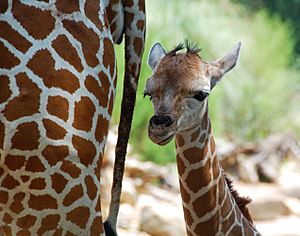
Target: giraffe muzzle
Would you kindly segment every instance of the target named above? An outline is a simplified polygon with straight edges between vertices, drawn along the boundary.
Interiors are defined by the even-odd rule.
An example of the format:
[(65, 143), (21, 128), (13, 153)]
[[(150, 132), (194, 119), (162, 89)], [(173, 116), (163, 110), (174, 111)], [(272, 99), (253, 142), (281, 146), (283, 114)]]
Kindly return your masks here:
[(168, 115), (155, 115), (149, 120), (148, 131), (148, 135), (151, 140), (155, 143), (160, 145), (164, 145), (170, 142), (174, 136), (175, 132), (176, 124), (175, 120), (170, 116)]

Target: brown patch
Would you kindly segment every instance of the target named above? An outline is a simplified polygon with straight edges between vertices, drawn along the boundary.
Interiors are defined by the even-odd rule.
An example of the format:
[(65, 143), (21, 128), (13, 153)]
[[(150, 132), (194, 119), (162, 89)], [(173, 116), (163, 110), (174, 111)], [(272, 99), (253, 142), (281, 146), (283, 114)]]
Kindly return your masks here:
[(38, 125), (34, 122), (27, 122), (29, 123), (24, 123), (17, 126), (17, 131), (12, 138), (12, 148), (18, 149), (21, 150), (34, 150), (38, 148), (39, 144), (40, 133), (39, 132)]
[(45, 189), (46, 185), (45, 179), (43, 178), (35, 178), (37, 179), (33, 179), (29, 187), (31, 189), (41, 190)]
[(72, 142), (74, 147), (78, 152), (78, 156), (80, 160), (80, 162), (86, 166), (91, 165), (96, 155), (96, 149), (93, 143), (92, 142), (78, 136), (74, 135), (72, 139)]
[(210, 170), (211, 166), (210, 159), (208, 159), (204, 166), (196, 169), (191, 170), (188, 174), (185, 180), (187, 185), (191, 191), (195, 192), (194, 193), (198, 192), (201, 188), (206, 187), (211, 181)]
[(71, 161), (65, 160), (62, 164), (60, 169), (64, 172), (68, 174), (74, 179), (79, 177), (81, 173), (81, 170), (73, 163)]
[(9, 214), (5, 213), (2, 220), (4, 222), (2, 223), (10, 224), (12, 222), (12, 218)]
[(2, 233), (3, 231), (4, 235), (11, 236), (12, 234), (11, 227), (7, 226), (8, 225), (3, 225), (5, 226), (0, 227), (0, 232)]
[(21, 178), (23, 183), (26, 183), (29, 179), (30, 177), (26, 175), (22, 175)]
[(139, 10), (145, 13), (145, 0), (139, 0), (138, 4), (139, 8)]
[(63, 13), (69, 14), (76, 11), (80, 11), (79, 6), (79, 1), (77, 0), (69, 1), (61, 0), (57, 0), (56, 3), (57, 10), (62, 12)]
[(25, 157), (23, 156), (19, 156), (7, 155), (5, 158), (5, 164), (8, 168), (9, 169), (13, 171), (17, 170), (18, 169), (19, 169), (24, 166), (25, 162)]
[(80, 228), (85, 229), (87, 223), (90, 216), (90, 212), (89, 208), (85, 207), (78, 207), (68, 213), (66, 218), (67, 220), (72, 222), (80, 227)]
[(243, 235), (242, 230), (240, 226), (236, 225), (230, 232), (230, 235)]
[(110, 84), (108, 77), (102, 72), (100, 72), (99, 77), (101, 85), (102, 86), (100, 86), (98, 81), (94, 78), (91, 76), (87, 76), (85, 83), (86, 88), (98, 99), (99, 104), (103, 107), (107, 107), (108, 100), (108, 96)]
[(32, 194), (30, 194), (30, 198), (28, 202), (29, 207), (39, 211), (46, 209), (57, 209), (57, 203), (56, 199), (51, 196), (46, 194), (44, 195), (38, 195), (36, 196)]
[(238, 206), (242, 213), (248, 221), (253, 222), (252, 218), (246, 205), (250, 203), (251, 201), (251, 199), (247, 197), (243, 197), (239, 196), (238, 192), (233, 188), (233, 183), (231, 179), (227, 176), (225, 174), (225, 179), (229, 188), (229, 189), (235, 200)]
[(138, 29), (141, 31), (145, 31), (144, 30), (145, 21), (143, 20), (138, 20), (136, 24)]
[(18, 65), (19, 65), (20, 61), (17, 57), (10, 52), (5, 46), (3, 42), (0, 42), (0, 54), (2, 59), (0, 61), (0, 68), (9, 69), (10, 69)]
[(76, 235), (68, 231), (67, 231), (65, 236), (76, 236)]
[(226, 195), (225, 185), (224, 181), (225, 181), (223, 177), (221, 177), (218, 183), (219, 189), (219, 201), (220, 205), (221, 203), (225, 197)]
[(111, 116), (113, 110), (114, 102), (114, 95), (112, 91), (111, 90), (110, 97), (110, 98), (108, 106), (108, 112)]
[(110, 71), (111, 77), (113, 77), (114, 71), (115, 62), (115, 58), (114, 49), (112, 41), (107, 38), (104, 38), (103, 42), (104, 46), (103, 63), (103, 64), (106, 68), (110, 67)]
[[(22, 36), (16, 31), (7, 23), (3, 21), (1, 21), (0, 24), (0, 29), (1, 29), (0, 33), (0, 37), (5, 39), (9, 42), (18, 50), (19, 50), (24, 53), (31, 47), (32, 43), (31, 43), (26, 39)], [(1, 1), (1, 3), (0, 6), (2, 3)]]
[(19, 88), (19, 95), (11, 100), (9, 102), (6, 106), (4, 112), (5, 117), (10, 121), (12, 121), (25, 116), (31, 116), (34, 114), (39, 112), (40, 98), (41, 90), (35, 83), (30, 80), (26, 73), (21, 73), (17, 75), (16, 76), (16, 82)]
[(101, 235), (104, 231), (102, 221), (102, 217), (97, 216), (93, 221), (92, 225), (91, 226), (91, 235)]
[(90, 176), (86, 176), (85, 179), (85, 183), (87, 187), (87, 193), (90, 199), (93, 200), (94, 200), (96, 196), (99, 191), (97, 188), (97, 187), (94, 182), (93, 178)]
[(86, 0), (85, 7), (85, 13), (88, 18), (93, 22), (100, 31), (102, 31), (103, 27), (103, 25), (99, 18), (98, 13), (100, 9), (99, 3), (98, 1), (90, 0)]
[(135, 53), (139, 56), (141, 56), (143, 50), (143, 46), (144, 44), (142, 39), (140, 38), (135, 37), (134, 40), (133, 45), (134, 43), (134, 49)]
[(17, 214), (20, 214), (24, 209), (24, 207), (22, 203), (20, 202), (12, 202), (12, 203), (9, 209), (13, 212)]
[(186, 191), (181, 182), (180, 183), (180, 189), (182, 201), (186, 202), (184, 203), (189, 203), (191, 199), (190, 194)]
[(8, 202), (8, 192), (4, 191), (1, 190), (0, 193), (0, 203), (4, 205), (5, 204)]
[(46, 136), (51, 139), (56, 139), (54, 140), (62, 139), (64, 138), (67, 132), (66, 131), (63, 127), (59, 126), (58, 124), (51, 120), (47, 119), (43, 119), (43, 124), (46, 131)]
[(185, 141), (182, 135), (178, 134), (176, 136), (176, 144), (178, 147), (182, 147), (185, 143)]
[(199, 161), (204, 160), (206, 156), (208, 151), (208, 147), (206, 143), (202, 149), (201, 149), (197, 147), (193, 147), (184, 151), (183, 152), (184, 157), (192, 164), (198, 163)]
[(177, 167), (179, 175), (182, 176), (184, 174), (185, 168), (186, 168), (184, 163), (179, 154), (177, 154), (176, 157)]
[(98, 116), (97, 124), (96, 128), (95, 135), (96, 140), (100, 143), (103, 141), (105, 136), (107, 136), (108, 133), (109, 123), (106, 118), (101, 115)]
[(78, 22), (66, 20), (63, 20), (63, 25), (67, 31), (69, 31), (81, 44), (84, 56), (86, 60), (86, 62), (89, 66), (94, 67), (98, 65), (99, 64), (99, 60), (96, 56), (99, 49), (100, 44), (100, 40), (96, 33), (91, 29), (87, 28), (82, 22)]
[(23, 230), (18, 231), (16, 235), (17, 236), (31, 236), (31, 232), (30, 231), (26, 229), (21, 229)]
[(69, 114), (69, 103), (67, 99), (63, 97), (59, 96), (49, 96), (48, 99), (47, 110), (49, 113), (50, 114), (55, 116), (65, 121), (67, 121)]
[(36, 74), (43, 79), (44, 84), (49, 88), (60, 88), (70, 93), (74, 93), (80, 86), (78, 78), (74, 74), (69, 71), (65, 69), (61, 69), (57, 70), (55, 68), (55, 63), (50, 53), (47, 49), (43, 49), (38, 51), (28, 63), (28, 67)]
[(46, 169), (45, 168), (38, 156), (33, 156), (29, 158), (26, 163), (25, 170), (31, 172), (42, 172)]
[(218, 232), (219, 218), (218, 214), (215, 214), (214, 216), (207, 221), (197, 224), (197, 226), (195, 228), (195, 234), (198, 235), (213, 236), (217, 235)]
[(191, 226), (193, 222), (193, 220), (192, 216), (190, 212), (187, 208), (183, 207), (184, 214), (184, 218), (187, 225)]
[[(0, 104), (5, 102), (10, 98), (11, 94), (12, 94), (9, 86), (10, 82), (9, 81), (9, 77), (4, 75), (0, 75), (0, 89), (1, 87), (0, 94)], [(1, 29), (1, 25), (0, 27)]]
[(215, 142), (213, 137), (211, 134), (210, 141), (210, 150), (212, 154), (215, 152)]
[(81, 99), (79, 102), (75, 102), (75, 110), (73, 126), (79, 130), (90, 131), (92, 127), (94, 114), (96, 109), (92, 101), (87, 97), (81, 97)]
[[(235, 215), (234, 211), (232, 211), (228, 219), (222, 222), (222, 232), (228, 232), (228, 231), (232, 225), (235, 221)], [(223, 218), (224, 217), (226, 216), (222, 214)], [(229, 210), (228, 213), (230, 212)]]
[[(84, 69), (83, 68), (80, 57), (78, 56), (77, 52), (73, 46), (71, 44), (68, 39), (65, 35), (60, 35), (53, 41), (52, 45), (55, 50), (61, 57), (72, 65), (73, 65), (76, 70), (80, 72)], [(60, 0), (63, 2), (67, 3), (68, 6), (70, 2), (66, 2), (65, 0)]]
[(19, 187), (19, 182), (10, 175), (8, 173), (7, 175), (3, 180), (1, 183), (1, 187), (8, 189), (13, 189), (17, 187), (18, 185)]
[(40, 235), (41, 235), (47, 231), (53, 230), (57, 228), (60, 219), (60, 215), (56, 214), (52, 214), (54, 215), (48, 215), (42, 219), (41, 226), (37, 232), (39, 236)]
[(69, 151), (68, 146), (64, 145), (59, 146), (47, 145), (43, 151), (42, 150), (42, 154), (51, 166), (57, 164), (57, 163), (62, 161), (63, 160), (69, 155)]
[(68, 206), (70, 205), (79, 199), (83, 197), (83, 189), (81, 185), (81, 184), (74, 186), (70, 191), (65, 197), (63, 203), (64, 206)]
[(220, 169), (217, 155), (214, 155), (213, 160), (212, 166), (214, 167), (212, 167), (213, 171), (213, 178), (215, 181), (218, 177), (220, 173)]
[(57, 228), (53, 234), (53, 236), (62, 236), (63, 234), (63, 229), (61, 228), (58, 229)]
[(208, 135), (205, 133), (203, 133), (200, 138), (199, 141), (200, 143), (204, 143), (204, 142)]
[(194, 133), (193, 131), (193, 134), (191, 136), (191, 142), (192, 142), (196, 141), (199, 137), (201, 131), (199, 127)]
[(35, 216), (29, 215), (25, 215), (27, 216), (22, 217), (17, 220), (17, 224), (20, 228), (24, 228), (28, 229), (32, 227), (35, 223), (37, 219), (37, 217)]
[(7, 11), (8, 7), (8, 0), (2, 0), (0, 6), (0, 13), (3, 13)]
[[(5, 126), (0, 120), (0, 148), (3, 149), (4, 142), (5, 132)], [(1, 156), (0, 154), (0, 158), (1, 160)]]
[(63, 175), (56, 173), (52, 175), (51, 178), (52, 183), (52, 187), (57, 193), (61, 193), (64, 189), (68, 181), (67, 181)]
[(216, 206), (216, 192), (217, 188), (215, 184), (214, 186), (211, 187), (208, 192), (204, 194), (200, 197), (195, 200), (192, 205), (193, 205), (194, 210), (198, 217), (202, 217), (203, 216), (207, 213), (213, 210)]
[[(28, 6), (20, 3), (21, 2), (14, 2), (12, 9), (13, 16), (20, 22), (22, 23), (22, 25), (28, 33), (36, 39), (42, 39), (46, 37), (51, 33), (54, 28), (55, 24), (55, 20), (52, 16), (50, 11), (45, 10), (41, 10), (37, 8)], [(43, 27), (40, 26), (42, 25)]]

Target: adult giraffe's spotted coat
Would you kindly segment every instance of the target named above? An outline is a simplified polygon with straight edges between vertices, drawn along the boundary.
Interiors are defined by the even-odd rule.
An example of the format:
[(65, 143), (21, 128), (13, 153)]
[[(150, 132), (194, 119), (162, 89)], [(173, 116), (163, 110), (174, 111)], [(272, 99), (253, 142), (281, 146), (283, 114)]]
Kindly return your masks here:
[(145, 23), (145, 0), (113, 0), (109, 1), (81, 0), (68, 1), (64, 0), (0, 0), (0, 234), (11, 235), (104, 235), (100, 202), (100, 173), (103, 154), (114, 102), (117, 75), (113, 43), (120, 43), (125, 34), (126, 66), (125, 87), (130, 93), (129, 107), (134, 103), (137, 82), (144, 45)]

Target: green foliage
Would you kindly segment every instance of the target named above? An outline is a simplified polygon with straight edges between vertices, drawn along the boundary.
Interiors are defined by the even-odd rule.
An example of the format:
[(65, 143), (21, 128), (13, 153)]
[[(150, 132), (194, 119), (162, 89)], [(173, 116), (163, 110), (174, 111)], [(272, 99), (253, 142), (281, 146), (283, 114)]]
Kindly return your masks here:
[[(147, 2), (147, 40), (139, 86), (130, 142), (133, 146), (133, 151), (141, 155), (142, 159), (149, 160), (162, 164), (175, 160), (175, 151), (174, 142), (166, 146), (161, 147), (152, 143), (147, 136), (147, 129), (148, 121), (153, 114), (152, 105), (148, 98), (143, 99), (142, 95), (145, 82), (151, 74), (146, 62), (150, 47), (157, 41), (161, 42), (168, 51), (186, 38), (199, 44), (203, 49), (200, 55), (208, 61), (212, 61), (222, 56), (238, 42), (242, 40), (242, 49), (239, 63), (234, 70), (225, 76), (224, 80), (215, 87), (210, 97), (210, 110), (215, 136), (228, 136), (244, 140), (252, 140), (265, 137), (271, 133), (280, 132), (294, 128), (295, 113), (289, 113), (297, 110), (297, 103), (295, 97), (296, 71), (288, 66), (293, 52), (294, 43), (291, 39), (290, 28), (277, 17), (271, 17), (262, 10), (250, 16), (239, 6), (224, 0), (217, 1), (198, 1), (194, 0), (184, 1), (166, 1), (152, 0)], [(116, 46), (118, 61), (119, 76), (117, 88), (117, 97), (114, 110), (113, 121), (116, 125), (119, 119), (120, 107), (120, 100), (122, 91), (123, 61), (123, 46)]]
[(273, 1), (269, 0), (231, 0), (234, 2), (238, 2), (245, 5), (250, 11), (254, 11), (254, 12), (258, 11), (262, 9), (266, 9), (272, 14), (278, 15), (283, 20), (290, 23), (290, 24), (292, 28), (292, 32), (293, 36), (296, 41), (296, 46), (295, 51), (298, 55), (299, 57), (300, 53), (300, 0), (277, 0)]

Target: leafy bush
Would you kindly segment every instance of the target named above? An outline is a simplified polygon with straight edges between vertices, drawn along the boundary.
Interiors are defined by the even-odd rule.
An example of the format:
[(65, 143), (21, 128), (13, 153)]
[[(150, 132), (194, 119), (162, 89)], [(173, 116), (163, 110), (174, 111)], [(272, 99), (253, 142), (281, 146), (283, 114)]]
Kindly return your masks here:
[[(252, 140), (265, 137), (271, 133), (284, 131), (295, 128), (294, 122), (295, 118), (290, 111), (297, 111), (297, 103), (295, 97), (295, 87), (296, 81), (300, 82), (295, 70), (289, 67), (289, 62), (293, 52), (294, 46), (288, 25), (284, 24), (276, 17), (271, 17), (262, 10), (250, 16), (243, 11), (239, 6), (227, 1), (198, 1), (194, 0), (186, 1), (166, 1), (152, 0), (147, 2), (147, 28), (146, 47), (140, 80), (130, 142), (133, 146), (133, 150), (141, 155), (142, 159), (154, 161), (163, 164), (175, 160), (175, 151), (174, 142), (164, 147), (160, 147), (152, 143), (147, 136), (147, 123), (153, 112), (151, 102), (142, 98), (142, 94), (145, 82), (151, 74), (146, 62), (149, 49), (155, 42), (160, 41), (168, 51), (186, 38), (198, 43), (203, 49), (201, 56), (209, 61), (216, 59), (224, 54), (239, 41), (242, 41), (242, 49), (239, 63), (235, 69), (227, 75), (221, 83), (216, 86), (210, 97), (210, 110), (215, 136), (228, 136), (244, 140)], [(117, 123), (119, 119), (120, 107), (120, 99), (122, 91), (123, 63), (123, 45), (116, 47), (118, 59), (119, 76), (113, 122)]]

